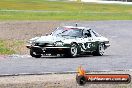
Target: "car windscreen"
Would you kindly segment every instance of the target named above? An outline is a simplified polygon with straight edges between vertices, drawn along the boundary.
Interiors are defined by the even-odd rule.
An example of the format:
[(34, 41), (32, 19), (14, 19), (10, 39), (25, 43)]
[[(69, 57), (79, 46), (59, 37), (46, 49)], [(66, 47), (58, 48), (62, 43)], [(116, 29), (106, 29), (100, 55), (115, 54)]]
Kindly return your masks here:
[(71, 28), (59, 27), (61, 28), (57, 28), (52, 34), (54, 36), (64, 36), (77, 37), (81, 37), (82, 35), (82, 30), (77, 28)]

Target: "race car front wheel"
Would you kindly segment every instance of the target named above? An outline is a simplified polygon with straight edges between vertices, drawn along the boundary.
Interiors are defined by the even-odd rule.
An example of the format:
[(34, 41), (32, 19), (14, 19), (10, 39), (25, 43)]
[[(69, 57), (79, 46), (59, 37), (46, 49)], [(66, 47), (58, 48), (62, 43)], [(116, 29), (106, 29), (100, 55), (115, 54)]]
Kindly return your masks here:
[(73, 43), (71, 45), (70, 51), (69, 49), (68, 56), (71, 57), (76, 57), (78, 52), (77, 44)]
[(34, 49), (30, 49), (30, 54), (32, 57), (39, 58), (41, 57), (41, 54), (39, 54), (34, 51), (32, 50)]

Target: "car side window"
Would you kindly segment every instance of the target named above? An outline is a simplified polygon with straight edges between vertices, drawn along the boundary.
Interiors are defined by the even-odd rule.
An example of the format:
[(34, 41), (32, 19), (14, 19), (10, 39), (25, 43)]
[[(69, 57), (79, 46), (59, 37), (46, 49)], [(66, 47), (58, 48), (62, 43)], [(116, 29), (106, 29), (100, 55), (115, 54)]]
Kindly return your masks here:
[(83, 30), (83, 36), (84, 38), (91, 37), (91, 34), (89, 30)]

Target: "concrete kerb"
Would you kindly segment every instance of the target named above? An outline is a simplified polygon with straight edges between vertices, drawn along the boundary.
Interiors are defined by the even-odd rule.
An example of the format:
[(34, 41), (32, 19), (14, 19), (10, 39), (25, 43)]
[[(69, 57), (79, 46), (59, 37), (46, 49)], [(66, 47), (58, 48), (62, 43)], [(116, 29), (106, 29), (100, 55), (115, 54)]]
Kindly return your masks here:
[[(35, 75), (46, 75), (59, 74), (77, 74), (79, 72), (75, 71), (67, 71), (63, 72), (49, 72), (35, 73), (25, 73), (11, 74), (0, 74), (0, 77), (4, 77), (15, 76), (22, 76)], [(97, 73), (110, 72), (123, 72), (121, 71), (126, 72), (132, 72), (132, 70), (111, 70), (113, 71), (109, 70), (103, 70), (101, 71), (86, 71), (86, 73)]]

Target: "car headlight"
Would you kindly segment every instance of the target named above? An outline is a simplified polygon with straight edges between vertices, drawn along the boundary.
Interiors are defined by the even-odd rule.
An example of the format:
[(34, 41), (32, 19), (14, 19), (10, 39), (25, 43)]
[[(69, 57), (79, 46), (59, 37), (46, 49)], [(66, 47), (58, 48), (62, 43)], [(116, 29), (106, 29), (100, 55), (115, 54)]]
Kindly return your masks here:
[(26, 43), (33, 45), (35, 44), (35, 41), (29, 41)]
[(57, 42), (55, 42), (55, 46), (63, 46), (65, 44), (63, 42), (59, 41)]
[(28, 41), (29, 44), (32, 44), (34, 42), (32, 41)]
[(26, 43), (33, 44), (34, 44), (37, 39), (41, 37), (36, 37), (31, 39)]

